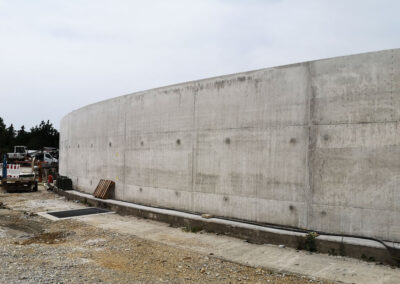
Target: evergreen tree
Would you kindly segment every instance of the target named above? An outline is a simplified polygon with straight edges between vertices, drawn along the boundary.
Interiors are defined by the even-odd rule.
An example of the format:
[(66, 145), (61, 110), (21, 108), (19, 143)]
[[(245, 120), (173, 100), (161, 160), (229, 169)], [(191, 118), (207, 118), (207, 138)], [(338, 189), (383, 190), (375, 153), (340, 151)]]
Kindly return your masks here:
[(0, 158), (1, 162), (3, 158), (3, 153), (6, 153), (8, 148), (8, 146), (6, 140), (6, 130), (7, 132), (6, 126), (4, 123), (3, 119), (0, 116), (0, 150), (1, 160)]
[(3, 120), (0, 116), (0, 134), (3, 134), (4, 133), (6, 129), (6, 125), (5, 125)]
[(20, 130), (17, 131), (17, 133), (15, 141), (16, 145), (27, 145), (29, 136), (29, 133), (25, 131), (25, 126), (22, 125)]
[(26, 131), (24, 126), (21, 126), (21, 129), (16, 132), (12, 123), (8, 128), (5, 124), (2, 118), (0, 116), (0, 153), (2, 158), (5, 153), (13, 152), (13, 147), (19, 145), (28, 147), (28, 149), (32, 149), (39, 150), (45, 147), (52, 147), (59, 148), (59, 132), (53, 127), (52, 123), (48, 120), (47, 122), (43, 121), (38, 125), (31, 128), (29, 133)]

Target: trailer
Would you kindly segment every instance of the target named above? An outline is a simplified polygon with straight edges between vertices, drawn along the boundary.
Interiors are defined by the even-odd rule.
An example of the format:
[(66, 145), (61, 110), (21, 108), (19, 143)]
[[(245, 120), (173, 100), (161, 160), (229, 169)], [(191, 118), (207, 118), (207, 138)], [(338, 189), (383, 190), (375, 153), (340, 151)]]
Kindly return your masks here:
[(29, 191), (38, 191), (38, 183), (36, 179), (35, 166), (35, 159), (22, 161), (16, 160), (11, 160), (9, 164), (6, 157), (8, 156), (4, 156), (2, 167), (2, 173), (1, 184), (5, 187), (7, 191), (14, 191), (18, 190)]

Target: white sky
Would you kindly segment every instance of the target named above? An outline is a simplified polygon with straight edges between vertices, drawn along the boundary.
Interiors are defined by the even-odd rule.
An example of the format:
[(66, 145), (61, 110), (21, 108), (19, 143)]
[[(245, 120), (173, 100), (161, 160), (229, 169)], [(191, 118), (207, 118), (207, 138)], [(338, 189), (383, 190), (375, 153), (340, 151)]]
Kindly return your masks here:
[(22, 124), (29, 128), (48, 118), (58, 129), (60, 119), (70, 111), (94, 102), (133, 92), (191, 80), (316, 59), (400, 47), (400, 1), (396, 0), (228, 0), (150, 0), (143, 1), (123, 0), (0, 0), (0, 115), (8, 125), (12, 122), (18, 129)]

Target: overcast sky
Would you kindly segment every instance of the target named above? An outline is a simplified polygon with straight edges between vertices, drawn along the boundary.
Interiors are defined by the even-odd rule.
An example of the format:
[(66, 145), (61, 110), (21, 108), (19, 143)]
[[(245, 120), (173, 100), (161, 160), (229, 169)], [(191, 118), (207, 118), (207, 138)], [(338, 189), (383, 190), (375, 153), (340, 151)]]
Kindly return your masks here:
[(58, 129), (60, 119), (71, 111), (91, 103), (129, 93), (176, 83), (231, 73), (329, 57), (400, 47), (400, 1), (396, 0), (240, 0), (80, 0), (0, 0), (0, 115), (8, 125), (12, 122), (18, 129), (22, 124), (29, 128), (43, 120), (50, 120)]

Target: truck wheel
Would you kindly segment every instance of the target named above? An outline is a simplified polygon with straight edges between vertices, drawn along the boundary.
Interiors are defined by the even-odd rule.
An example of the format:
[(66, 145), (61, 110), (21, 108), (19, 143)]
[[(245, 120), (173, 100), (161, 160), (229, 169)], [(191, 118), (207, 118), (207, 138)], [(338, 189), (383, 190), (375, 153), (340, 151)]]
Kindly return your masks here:
[(36, 180), (35, 182), (31, 183), (30, 186), (31, 191), (34, 192), (38, 191), (38, 184)]
[(5, 181), (2, 186), (4, 187), (7, 193), (13, 192), (11, 190), (11, 186), (7, 185), (7, 184)]

